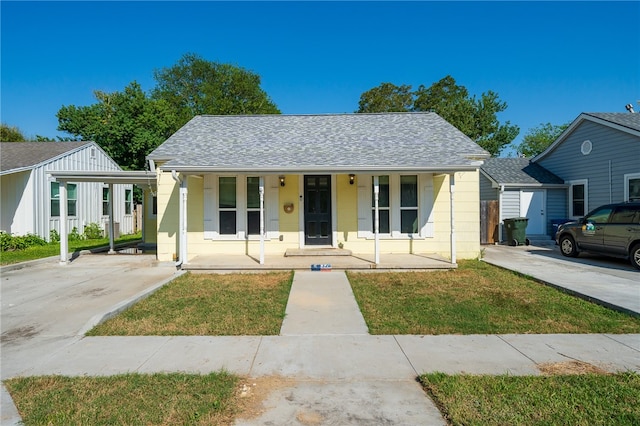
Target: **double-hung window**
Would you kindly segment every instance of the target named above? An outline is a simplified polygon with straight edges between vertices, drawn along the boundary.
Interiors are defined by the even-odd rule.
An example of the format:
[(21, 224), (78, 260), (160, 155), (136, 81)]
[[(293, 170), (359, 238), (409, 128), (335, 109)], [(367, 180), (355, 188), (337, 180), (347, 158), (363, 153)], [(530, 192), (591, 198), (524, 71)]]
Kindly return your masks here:
[(107, 187), (103, 187), (102, 190), (102, 215), (104, 216), (108, 216), (109, 214), (109, 188)]
[[(378, 176), (379, 189), (378, 200), (379, 224), (379, 234), (390, 234), (390, 199), (389, 176)], [(372, 182), (371, 198), (372, 200), (372, 232), (375, 232), (375, 202), (374, 183)]]
[(409, 176), (400, 176), (400, 217), (401, 221), (400, 228), (402, 234), (413, 234), (418, 232), (418, 192), (417, 175), (413, 175)]
[(570, 216), (575, 217), (582, 217), (586, 214), (586, 210), (588, 203), (587, 180), (578, 180), (569, 182), (570, 186), (569, 190), (570, 200), (569, 205), (570, 213), (569, 211)]
[(132, 202), (133, 204), (132, 197), (132, 190), (128, 189), (125, 189), (125, 214), (128, 215), (132, 214)]
[(237, 232), (237, 205), (236, 182), (236, 177), (221, 177), (219, 179), (219, 229), (221, 235), (235, 235)]
[[(67, 189), (67, 212), (68, 216), (76, 216), (77, 192), (77, 188), (76, 184), (69, 183), (66, 185)], [(60, 203), (59, 182), (51, 182), (51, 217), (60, 217)]]
[(247, 207), (247, 235), (259, 235), (260, 231), (260, 196), (259, 191), (260, 177), (247, 177), (246, 187)]
[(624, 191), (625, 193), (625, 201), (640, 201), (640, 173), (633, 173), (624, 175), (625, 185)]

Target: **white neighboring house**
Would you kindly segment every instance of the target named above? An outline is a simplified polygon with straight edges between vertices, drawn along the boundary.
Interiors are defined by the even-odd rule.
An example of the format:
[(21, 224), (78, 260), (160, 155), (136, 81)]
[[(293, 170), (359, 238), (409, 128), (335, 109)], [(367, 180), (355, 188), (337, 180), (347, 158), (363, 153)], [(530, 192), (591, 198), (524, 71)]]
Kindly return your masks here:
[[(94, 142), (1, 142), (0, 150), (0, 230), (15, 235), (35, 234), (48, 240), (52, 230), (60, 231), (59, 202), (59, 184), (50, 177), (49, 173), (56, 171), (119, 171), (123, 170)], [(109, 212), (108, 205), (110, 194), (108, 185), (92, 182), (67, 183), (68, 204), (67, 232), (71, 232), (75, 226), (80, 234), (89, 223), (98, 223), (104, 229), (108, 229)], [(133, 193), (131, 184), (113, 185), (114, 217), (118, 228), (113, 234), (128, 234), (133, 232)]]

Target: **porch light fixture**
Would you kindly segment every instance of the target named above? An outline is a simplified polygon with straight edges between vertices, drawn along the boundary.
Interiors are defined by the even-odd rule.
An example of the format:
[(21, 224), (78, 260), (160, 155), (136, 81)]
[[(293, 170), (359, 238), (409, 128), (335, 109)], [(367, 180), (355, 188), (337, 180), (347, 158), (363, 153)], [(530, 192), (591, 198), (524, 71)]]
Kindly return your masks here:
[(279, 178), (280, 186), (284, 187), (285, 185), (285, 176), (281, 176), (283, 175), (279, 176)]
[(355, 175), (353, 174), (349, 174), (349, 184), (352, 185), (354, 184), (355, 180)]

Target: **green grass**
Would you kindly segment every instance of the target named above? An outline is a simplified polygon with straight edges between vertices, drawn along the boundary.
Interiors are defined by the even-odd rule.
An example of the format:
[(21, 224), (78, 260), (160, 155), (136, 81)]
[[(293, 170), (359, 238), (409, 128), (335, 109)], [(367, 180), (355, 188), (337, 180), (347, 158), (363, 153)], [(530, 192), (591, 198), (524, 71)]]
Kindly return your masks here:
[(140, 302), (121, 314), (99, 325), (90, 331), (87, 335), (277, 335), (280, 331), (292, 282), (293, 275), (290, 271), (283, 273), (253, 274), (186, 274), (174, 280), (148, 298)]
[(458, 270), (429, 272), (383, 273), (348, 273), (349, 280), (371, 334), (485, 334), (530, 333), (540, 334), (555, 333), (640, 333), (640, 318), (617, 312), (566, 294), (518, 274), (498, 268), (480, 261), (460, 261)]
[[(18, 263), (26, 261), (60, 255), (60, 243), (53, 243), (42, 246), (34, 246), (23, 250), (9, 251), (4, 251), (0, 252), (0, 265), (6, 265)], [(109, 238), (98, 239), (74, 241), (69, 241), (69, 252), (73, 252), (85, 250), (90, 250), (109, 246)], [(115, 244), (127, 243), (142, 239), (139, 231), (138, 233), (124, 236), (115, 240)]]
[(231, 424), (239, 405), (237, 394), (238, 377), (225, 372), (204, 375), (168, 374), (143, 375), (134, 374), (105, 377), (71, 377), (54, 376), (15, 378), (4, 382), (12, 397), (25, 425), (133, 425), (162, 424), (166, 425)]
[(640, 424), (640, 375), (633, 373), (623, 373), (612, 375), (599, 375), (595, 374), (515, 377), (511, 376), (493, 376), (449, 375), (436, 373), (421, 375), (420, 381), (450, 424), (457, 425), (634, 425)]

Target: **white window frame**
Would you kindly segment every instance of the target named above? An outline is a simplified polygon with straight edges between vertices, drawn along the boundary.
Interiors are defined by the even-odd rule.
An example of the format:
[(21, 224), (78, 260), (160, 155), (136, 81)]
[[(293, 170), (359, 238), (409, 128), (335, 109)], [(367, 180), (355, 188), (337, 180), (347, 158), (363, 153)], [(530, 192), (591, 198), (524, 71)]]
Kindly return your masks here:
[[(78, 193), (78, 185), (74, 183), (67, 183), (67, 217), (78, 217), (78, 205), (77, 201)], [(50, 217), (55, 218), (53, 217), (59, 218), (61, 214), (53, 215), (53, 208), (52, 210), (53, 201), (58, 201), (58, 212), (60, 211), (59, 202), (60, 204), (59, 191), (60, 182), (50, 182), (49, 192), (50, 200), (49, 206), (50, 212)], [(54, 185), (58, 185), (58, 198), (51, 197), (52, 192)], [(75, 189), (75, 198), (71, 198), (69, 194), (71, 193), (70, 188), (72, 185)], [(74, 203), (74, 214), (70, 214), (71, 209), (69, 207), (72, 202)]]
[[(254, 208), (248, 208), (248, 182), (249, 178), (255, 178), (260, 180), (260, 176), (248, 175), (244, 177), (244, 186), (245, 190), (244, 193), (245, 205), (247, 206), (244, 212), (245, 221), (246, 225), (245, 228), (246, 238), (252, 240), (254, 239), (259, 240), (260, 234), (249, 234), (249, 228), (248, 230), (249, 225), (248, 220), (249, 222), (248, 216), (249, 212), (260, 212), (260, 207)], [(266, 205), (266, 198), (265, 203)]]
[[(124, 188), (124, 214), (127, 215), (132, 215), (133, 213), (133, 189)], [(127, 214), (127, 207), (128, 205), (128, 210), (129, 212)], [(129, 197), (127, 197), (127, 194), (129, 194)]]
[(624, 177), (624, 201), (630, 201), (629, 196), (630, 198), (629, 190), (629, 186), (630, 180), (635, 179), (640, 179), (640, 173), (631, 173), (629, 174), (625, 174)]
[[(578, 180), (573, 180), (566, 182), (569, 184), (568, 195), (568, 201), (569, 199), (568, 207), (569, 217), (575, 219), (583, 217), (587, 214), (589, 210), (588, 205), (588, 179), (580, 179)], [(573, 209), (573, 187), (579, 185), (584, 185), (584, 211), (583, 215), (575, 215)]]
[[(221, 240), (238, 241), (243, 240), (260, 241), (260, 234), (248, 235), (247, 225), (247, 177), (261, 177), (256, 175), (206, 174), (204, 178), (204, 239), (211, 240)], [(219, 177), (236, 177), (236, 208), (231, 210), (236, 210), (236, 234), (220, 234), (219, 225), (219, 182)], [(279, 222), (278, 213), (279, 183), (277, 175), (266, 175), (264, 179), (265, 194), (264, 199), (265, 231), (265, 238), (273, 240), (279, 238)]]
[[(101, 216), (104, 217), (108, 217), (109, 215), (109, 200), (111, 196), (108, 186), (104, 186), (102, 187), (101, 200)], [(105, 191), (106, 189), (107, 199), (104, 198)], [(106, 214), (105, 211), (105, 206), (106, 208)]]
[[(382, 173), (378, 176), (389, 176), (390, 196), (390, 234), (379, 234), (379, 239), (419, 239), (430, 238), (434, 236), (434, 216), (433, 175), (416, 173)], [(420, 227), (418, 233), (401, 233), (401, 218), (400, 213), (402, 209), (400, 199), (400, 176), (417, 176), (418, 192), (418, 215)], [(357, 175), (358, 189), (358, 238), (374, 239), (375, 235), (373, 231), (372, 216), (372, 194), (373, 175)]]

